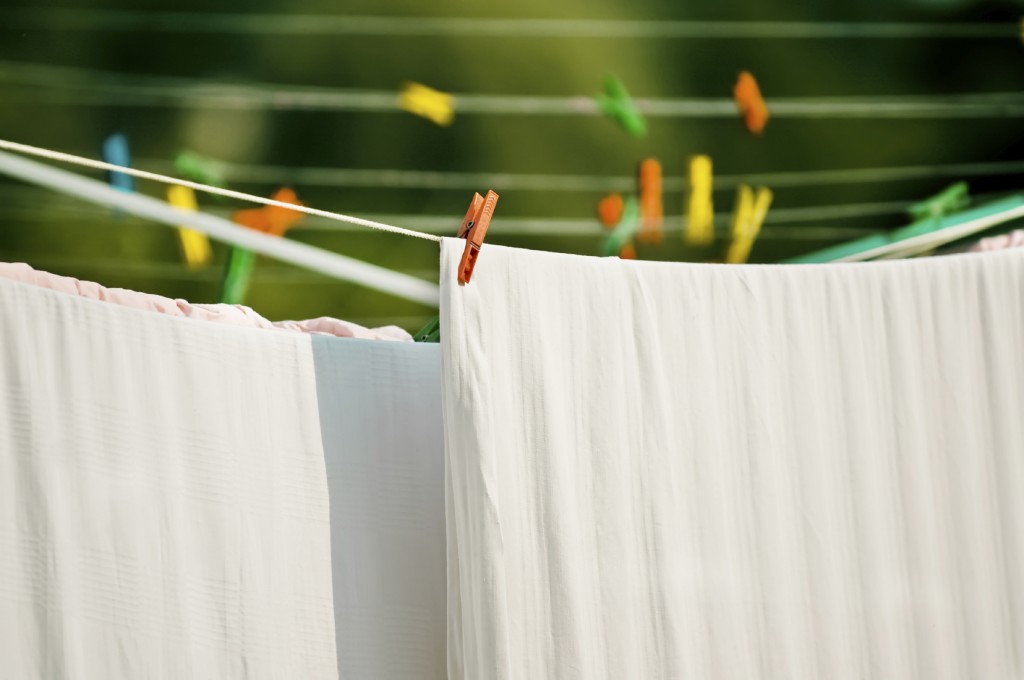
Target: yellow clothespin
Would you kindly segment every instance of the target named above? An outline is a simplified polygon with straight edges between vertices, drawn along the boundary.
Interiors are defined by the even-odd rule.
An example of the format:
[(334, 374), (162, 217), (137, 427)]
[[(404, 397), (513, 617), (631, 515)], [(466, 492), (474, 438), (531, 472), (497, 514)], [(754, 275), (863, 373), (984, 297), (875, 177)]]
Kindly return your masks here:
[(688, 205), (685, 235), (685, 240), (689, 243), (697, 245), (708, 245), (714, 242), (714, 218), (712, 198), (712, 161), (707, 155), (698, 155), (690, 159), (688, 179)]
[(738, 189), (731, 230), (732, 239), (726, 254), (725, 262), (735, 264), (741, 264), (747, 261), (753, 245), (759, 233), (773, 198), (773, 194), (769, 189), (762, 187), (757, 189), (756, 194), (749, 186), (741, 185)]
[[(189, 269), (197, 269), (209, 264), (212, 258), (212, 250), (209, 239), (205, 234), (183, 226), (178, 226), (178, 233), (183, 257)], [(173, 206), (181, 210), (192, 212), (197, 211), (197, 203), (194, 192), (191, 188), (174, 184), (167, 189), (167, 201)]]
[(440, 126), (449, 126), (454, 120), (454, 98), (448, 94), (415, 82), (410, 82), (403, 85), (399, 95), (399, 105), (403, 110), (428, 119)]

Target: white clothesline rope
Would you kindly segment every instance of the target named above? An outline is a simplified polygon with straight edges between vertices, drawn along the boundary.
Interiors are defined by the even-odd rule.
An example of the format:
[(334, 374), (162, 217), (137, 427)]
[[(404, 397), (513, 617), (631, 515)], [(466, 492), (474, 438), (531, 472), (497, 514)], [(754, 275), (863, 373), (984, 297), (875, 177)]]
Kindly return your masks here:
[[(0, 148), (16, 152), (92, 168), (121, 173), (166, 184), (184, 186), (203, 192), (270, 206), (280, 207), (341, 222), (354, 224), (378, 230), (438, 242), (442, 240), (440, 236), (417, 231), (351, 216), (270, 199), (150, 172), (47, 149), (0, 139)], [(458, 219), (453, 217), (453, 234)]]
[(341, 16), (336, 15), (202, 12), (169, 12), (57, 9), (21, 9), (5, 11), (5, 23), (10, 27), (40, 30), (139, 31), (170, 33), (384, 36), (553, 39), (564, 38), (675, 39), (898, 39), (943, 38), (970, 39), (1018, 37), (1018, 25), (1011, 21), (989, 22), (853, 22), (616, 20), (429, 17)]

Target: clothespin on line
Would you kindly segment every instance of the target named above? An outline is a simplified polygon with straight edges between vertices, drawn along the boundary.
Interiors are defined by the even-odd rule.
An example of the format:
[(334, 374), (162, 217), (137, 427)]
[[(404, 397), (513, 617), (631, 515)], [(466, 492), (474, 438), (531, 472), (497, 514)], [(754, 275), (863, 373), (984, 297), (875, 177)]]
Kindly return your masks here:
[(663, 223), (662, 168), (660, 162), (655, 159), (651, 158), (641, 162), (638, 172), (638, 187), (640, 214), (640, 224), (636, 238), (639, 243), (660, 243), (663, 237), (662, 230)]
[(471, 203), (457, 233), (457, 237), (466, 239), (466, 245), (460, 263), (458, 273), (458, 280), (460, 284), (465, 285), (470, 281), (499, 197), (497, 193), (490, 189), (484, 198), (478, 193), (474, 193)]
[(450, 126), (454, 119), (454, 99), (451, 95), (415, 82), (408, 82), (403, 84), (399, 94), (399, 107), (404, 110), (427, 119), (440, 126)]
[(644, 116), (640, 113), (621, 80), (610, 74), (605, 77), (603, 93), (598, 94), (595, 100), (600, 111), (634, 137), (641, 138), (647, 135), (647, 128)]
[(185, 178), (199, 183), (222, 188), (226, 187), (225, 173), (223, 164), (217, 161), (188, 150), (183, 150), (175, 157), (174, 164), (175, 169)]
[[(183, 258), (189, 269), (197, 269), (209, 264), (212, 258), (212, 248), (207, 234), (180, 225), (177, 229)], [(198, 207), (194, 191), (189, 187), (178, 185), (170, 185), (167, 190), (168, 202), (174, 207), (187, 212), (195, 212)]]
[(742, 264), (747, 262), (752, 247), (759, 233), (773, 198), (772, 192), (768, 189), (763, 187), (757, 189), (756, 193), (749, 186), (741, 185), (738, 189), (731, 230), (732, 239), (726, 253), (725, 262), (733, 264)]
[(744, 119), (745, 127), (753, 134), (761, 134), (765, 127), (770, 117), (768, 109), (756, 80), (749, 72), (743, 71), (739, 75), (733, 91), (735, 101)]
[(710, 157), (703, 155), (692, 156), (689, 163), (688, 176), (687, 213), (684, 233), (686, 242), (697, 245), (710, 245), (714, 240), (714, 216), (712, 198), (712, 163)]
[[(125, 167), (131, 167), (130, 151), (127, 137), (119, 132), (108, 136), (102, 143), (101, 155), (104, 161), (108, 163)], [(111, 171), (108, 174), (108, 180), (111, 186), (121, 191), (130, 193), (134, 191), (134, 178), (130, 175), (121, 172)]]
[[(478, 193), (474, 193), (467, 211), (455, 236), (466, 239), (466, 243), (457, 274), (459, 285), (467, 285), (471, 278), (499, 197), (493, 190), (488, 190), (485, 197)], [(433, 318), (421, 329), (412, 336), (415, 342), (440, 342), (440, 325), (439, 316)]]
[[(256, 254), (250, 250), (236, 246), (231, 249), (222, 285), (220, 302), (231, 304), (243, 304), (245, 299), (256, 260)], [(303, 213), (272, 205), (268, 205), (261, 208), (241, 210), (234, 213), (233, 221), (245, 227), (268, 234), (281, 237), (302, 218)], [(286, 187), (278, 190), (272, 198), (277, 201), (301, 205), (294, 191)]]
[(954, 213), (964, 209), (970, 205), (969, 188), (966, 182), (961, 181), (949, 186), (941, 192), (929, 198), (912, 205), (907, 209), (907, 213), (915, 220), (920, 221), (940, 218)]
[(605, 196), (598, 202), (597, 209), (598, 220), (605, 229), (611, 229), (620, 221), (624, 208), (624, 201), (622, 195), (618, 193), (612, 193)]
[(623, 259), (636, 259), (635, 249), (632, 245), (632, 241), (638, 229), (640, 220), (640, 208), (636, 197), (630, 196), (625, 199), (619, 221), (607, 236), (602, 244), (602, 256), (618, 256)]

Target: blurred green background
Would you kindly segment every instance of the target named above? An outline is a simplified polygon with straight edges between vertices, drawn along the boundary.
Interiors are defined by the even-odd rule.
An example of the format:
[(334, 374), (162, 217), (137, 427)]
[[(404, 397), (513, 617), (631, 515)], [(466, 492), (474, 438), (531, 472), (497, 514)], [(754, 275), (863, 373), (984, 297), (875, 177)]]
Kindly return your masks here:
[[(0, 137), (97, 158), (103, 138), (117, 131), (129, 136), (135, 166), (165, 172), (176, 154), (185, 148), (234, 164), (278, 167), (307, 205), (399, 223), (417, 216), (450, 216), (452, 236), (472, 194), (468, 190), (326, 186), (303, 182), (294, 168), (390, 169), (453, 172), (629, 176), (644, 156), (661, 159), (668, 183), (679, 183), (691, 154), (709, 153), (719, 175), (1008, 161), (1024, 159), (1021, 122), (1016, 117), (903, 119), (773, 119), (762, 137), (752, 137), (736, 119), (648, 119), (650, 134), (639, 141), (601, 117), (461, 115), (447, 128), (403, 112), (346, 112), (222, 106), (181, 102), (140, 105), (83, 96), (83, 82), (116, 74), (278, 87), (353, 88), (394, 92), (407, 80), (455, 93), (542, 96), (596, 95), (606, 73), (618, 74), (636, 98), (730, 97), (738, 70), (752, 70), (770, 103), (772, 97), (850, 97), (1008, 93), (1024, 91), (1024, 49), (1015, 28), (1022, 4), (919, 0), (671, 2), (652, 0), (523, 0), (515, 3), (264, 0), (225, 2), (128, 3), (50, 0), (7, 7), (0, 31)], [(289, 35), (265, 31), (114, 30), (67, 21), (75, 9), (411, 17), (483, 17), (630, 20), (1002, 22), (1006, 37), (969, 39), (687, 39)], [(71, 276), (197, 302), (216, 302), (226, 249), (215, 243), (215, 265), (195, 272), (182, 265), (175, 232), (0, 176), (0, 258)], [(800, 187), (776, 187), (774, 208), (750, 259), (764, 263), (906, 223), (905, 205), (938, 192), (957, 178), (969, 181), (973, 195), (987, 197), (1021, 189), (1024, 170), (1002, 174)], [(413, 331), (435, 312), (428, 308), (261, 257), (247, 303), (269, 319), (335, 316), (370, 325), (397, 323)], [(501, 199), (488, 242), (538, 249), (597, 255), (602, 233), (593, 215), (600, 191), (565, 192), (509, 189), (497, 184)], [(429, 242), (369, 231), (333, 230), (309, 220), (287, 236), (426, 279), (437, 280), (437, 245)], [(684, 248), (678, 222), (669, 217), (664, 245), (640, 247), (640, 258), (701, 261), (721, 258), (726, 239), (703, 251)], [(515, 233), (508, 218), (565, 219), (593, 222), (578, 234)], [(798, 209), (856, 206), (838, 211), (846, 217), (801, 220)], [(223, 214), (245, 206), (200, 196), (201, 207)], [(269, 196), (276, 183), (235, 182), (232, 188)], [(733, 205), (732, 189), (715, 193), (716, 212), (725, 217)], [(683, 212), (678, 190), (664, 197), (667, 216)], [(165, 187), (141, 181), (137, 190), (162, 198)], [(61, 67), (36, 80), (39, 66)]]

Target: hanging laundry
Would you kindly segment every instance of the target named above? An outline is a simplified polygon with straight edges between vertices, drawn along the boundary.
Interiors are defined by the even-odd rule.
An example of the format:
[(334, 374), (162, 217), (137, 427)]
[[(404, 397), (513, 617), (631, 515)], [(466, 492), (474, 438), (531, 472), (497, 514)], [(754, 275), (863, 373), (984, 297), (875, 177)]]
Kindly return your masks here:
[(1001, 250), (1009, 248), (1017, 248), (1024, 247), (1024, 230), (1019, 229), (1007, 233), (981, 239), (967, 248), (967, 252), (984, 252), (994, 250)]
[[(220, 303), (243, 304), (245, 300), (257, 254), (244, 248), (232, 247), (229, 256), (221, 291)], [(234, 213), (233, 219), (236, 223), (254, 230), (276, 236), (282, 236), (302, 218), (302, 213), (279, 206), (268, 205), (260, 208), (241, 210)], [(293, 189), (285, 187), (278, 190), (272, 197), (275, 201), (301, 205)]]
[(689, 243), (695, 245), (710, 245), (714, 240), (714, 218), (712, 198), (712, 163), (710, 157), (703, 154), (690, 158), (688, 174), (687, 213), (685, 225), (685, 240)]
[(738, 188), (731, 229), (731, 241), (727, 251), (725, 262), (733, 264), (741, 264), (747, 261), (753, 245), (759, 233), (772, 200), (772, 192), (764, 187), (759, 188), (756, 192), (746, 185), (742, 185)]
[[(183, 258), (189, 268), (195, 269), (208, 265), (212, 258), (212, 249), (209, 239), (206, 234), (184, 226), (179, 226), (177, 230)], [(190, 187), (175, 185), (167, 188), (168, 203), (179, 209), (191, 212), (196, 211), (198, 206), (194, 192)]]
[[(131, 167), (131, 159), (127, 137), (119, 132), (107, 137), (102, 144), (102, 157), (105, 162), (124, 167)], [(114, 188), (126, 192), (134, 192), (134, 178), (130, 175), (115, 171), (108, 171), (108, 181)]]
[(1020, 577), (1024, 546), (1024, 459), (1021, 293), (1024, 288), (1024, 250), (869, 265), (731, 267), (621, 261), (491, 246), (471, 291), (455, 282), (462, 245), (448, 238), (441, 245), (442, 352), (448, 497), (448, 608), (452, 678), (480, 680), (743, 678), (810, 680), (821, 678), (1020, 678), (1024, 621), (1024, 592)]
[(4, 678), (292, 678), (336, 680), (338, 675), (333, 615), (330, 504), (318, 405), (318, 387), (309, 335), (237, 329), (89, 300), (5, 279), (0, 281), (0, 542), (0, 656)]
[(618, 193), (613, 193), (607, 195), (600, 200), (597, 206), (598, 219), (604, 228), (609, 229), (613, 228), (621, 219), (624, 208), (624, 201), (622, 195)]
[(339, 679), (448, 680), (446, 650), (447, 616), (444, 592), (446, 587), (444, 422), (442, 414), (440, 348), (437, 344), (340, 342), (328, 337), (312, 336), (324, 456), (331, 508), (331, 541), (333, 550), (334, 612)]
[(761, 134), (769, 119), (770, 115), (755, 78), (748, 71), (742, 71), (734, 87), (734, 98), (741, 113), (748, 131), (754, 134)]
[(660, 243), (663, 237), (662, 232), (663, 220), (662, 169), (660, 162), (652, 158), (641, 162), (638, 173), (638, 189), (641, 221), (639, 230), (637, 234), (637, 241), (643, 243)]
[(439, 91), (419, 83), (410, 82), (403, 85), (399, 94), (399, 105), (401, 109), (428, 119), (440, 126), (450, 126), (454, 119), (454, 99), (452, 95)]
[(612, 75), (606, 75), (604, 82), (604, 91), (595, 98), (601, 112), (625, 130), (630, 135), (637, 138), (645, 137), (647, 133), (647, 128), (644, 116), (640, 113), (621, 80)]

